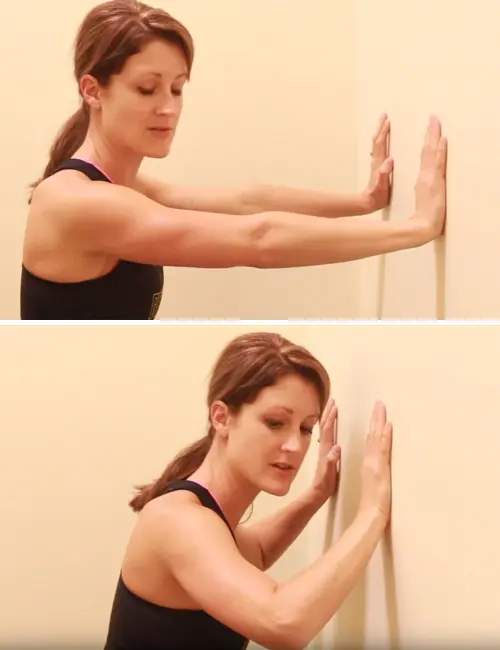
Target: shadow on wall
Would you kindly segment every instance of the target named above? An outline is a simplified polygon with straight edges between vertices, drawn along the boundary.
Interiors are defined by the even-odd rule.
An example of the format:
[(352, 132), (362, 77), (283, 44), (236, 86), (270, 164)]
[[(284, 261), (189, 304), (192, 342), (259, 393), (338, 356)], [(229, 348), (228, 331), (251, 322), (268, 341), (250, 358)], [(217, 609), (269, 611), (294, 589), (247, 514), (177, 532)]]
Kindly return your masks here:
[(399, 621), (396, 588), (395, 569), (391, 530), (389, 528), (386, 536), (383, 541), (382, 548), (386, 606), (388, 630), (388, 648), (391, 650), (399, 650), (401, 646), (401, 641)]
[[(361, 648), (365, 647), (366, 633), (367, 601), (367, 578), (365, 573), (358, 582), (338, 612), (335, 623), (335, 646), (342, 648), (346, 647)], [(346, 529), (352, 522), (356, 515), (361, 495), (361, 484), (359, 479), (364, 455), (364, 443), (366, 435), (366, 422), (359, 420), (352, 423), (351, 435), (352, 445), (346, 458), (342, 462), (343, 481), (350, 487), (344, 494), (341, 504), (340, 525), (342, 531)]]
[(434, 242), (435, 252), (435, 261), (436, 267), (435, 271), (436, 277), (436, 320), (446, 320), (446, 304), (445, 300), (446, 292), (446, 240), (444, 237)]

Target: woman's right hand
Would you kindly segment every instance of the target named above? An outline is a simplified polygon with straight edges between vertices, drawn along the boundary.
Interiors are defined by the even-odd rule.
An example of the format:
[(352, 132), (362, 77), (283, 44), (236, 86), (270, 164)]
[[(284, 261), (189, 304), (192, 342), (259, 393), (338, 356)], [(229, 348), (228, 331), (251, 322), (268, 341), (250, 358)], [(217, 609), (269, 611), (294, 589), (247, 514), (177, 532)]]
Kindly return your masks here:
[(413, 218), (422, 221), (428, 234), (429, 242), (438, 237), (444, 232), (446, 213), (446, 174), (447, 152), (447, 140), (442, 136), (441, 123), (437, 117), (432, 116), (429, 122), (422, 149), (420, 167), (415, 189), (415, 214)]
[(385, 527), (390, 522), (391, 506), (391, 462), (392, 440), (392, 424), (388, 422), (385, 405), (380, 402), (376, 402), (371, 417), (367, 434), (365, 452), (362, 469), (362, 483), (360, 507), (360, 512), (376, 512), (381, 518)]

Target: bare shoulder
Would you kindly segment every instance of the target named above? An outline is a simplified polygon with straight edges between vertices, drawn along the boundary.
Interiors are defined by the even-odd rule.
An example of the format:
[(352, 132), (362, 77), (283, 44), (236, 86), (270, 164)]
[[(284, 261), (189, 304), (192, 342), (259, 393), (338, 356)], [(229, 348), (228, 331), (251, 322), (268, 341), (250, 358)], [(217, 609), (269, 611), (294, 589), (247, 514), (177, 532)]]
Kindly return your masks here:
[(53, 268), (53, 261), (57, 259), (55, 267), (61, 266), (60, 261), (70, 254), (73, 263), (77, 256), (83, 252), (81, 243), (78, 237), (73, 237), (70, 224), (78, 220), (79, 208), (83, 203), (82, 199), (92, 191), (92, 182), (76, 172), (68, 170), (49, 177), (41, 182), (33, 191), (28, 211), (23, 249), (23, 260), (33, 268), (41, 269), (51, 277), (52, 271), (47, 271), (47, 257), (51, 260), (48, 264), (48, 270)]
[[(150, 540), (156, 539), (162, 550), (162, 554), (175, 553), (176, 545), (185, 552), (189, 547), (185, 541), (185, 536), (194, 539), (199, 539), (198, 535), (202, 535), (205, 543), (209, 549), (212, 544), (219, 549), (223, 548), (223, 553), (236, 552), (248, 562), (258, 569), (263, 570), (263, 564), (260, 544), (239, 525), (236, 529), (234, 539), (226, 523), (218, 515), (202, 505), (192, 493), (179, 491), (154, 500), (147, 505), (141, 514), (143, 530), (148, 531), (148, 536)], [(171, 544), (170, 548), (166, 548), (165, 544)]]
[(51, 176), (43, 180), (34, 190), (31, 201), (31, 211), (51, 211), (67, 201), (71, 200), (71, 197), (82, 195), (91, 190), (93, 181), (87, 178), (77, 171), (71, 170), (65, 170)]
[[(158, 212), (158, 206), (146, 196), (132, 188), (100, 181), (93, 181), (72, 170), (67, 170), (47, 179), (34, 192), (30, 213), (33, 219), (41, 215), (66, 241), (77, 240), (80, 248), (103, 253), (118, 257), (125, 255), (130, 251), (123, 250), (123, 238), (130, 239), (131, 235), (142, 225), (154, 229), (164, 216)], [(111, 242), (117, 243), (113, 248)]]
[(140, 194), (132, 189), (104, 182), (90, 180), (73, 170), (66, 170), (43, 181), (35, 190), (32, 201), (32, 209), (48, 211), (58, 219), (63, 219), (69, 223), (76, 222), (83, 213), (90, 218), (94, 213), (100, 214), (118, 204), (122, 208), (131, 196), (140, 196)]
[(185, 543), (187, 539), (200, 539), (199, 534), (207, 534), (218, 542), (222, 540), (234, 547), (234, 542), (230, 531), (225, 522), (215, 513), (201, 504), (196, 496), (188, 491), (180, 490), (157, 498), (148, 503), (140, 515), (144, 528), (148, 530), (150, 535), (156, 539), (163, 549), (163, 553), (187, 548)]

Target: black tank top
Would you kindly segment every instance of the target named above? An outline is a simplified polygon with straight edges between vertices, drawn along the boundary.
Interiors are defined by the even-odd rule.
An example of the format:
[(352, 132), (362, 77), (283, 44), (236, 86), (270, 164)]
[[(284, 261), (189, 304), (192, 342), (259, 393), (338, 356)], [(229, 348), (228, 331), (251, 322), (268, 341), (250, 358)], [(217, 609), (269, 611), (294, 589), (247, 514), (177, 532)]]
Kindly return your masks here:
[[(244, 650), (248, 644), (248, 640), (201, 610), (172, 609), (153, 604), (132, 593), (126, 586), (120, 574), (113, 602), (106, 643), (104, 650)], [(195, 494), (203, 505), (218, 514), (229, 527), (227, 520), (217, 503), (208, 490), (193, 481), (185, 480), (173, 482), (166, 491), (187, 490)]]
[[(22, 265), (20, 301), (21, 320), (153, 320), (156, 316), (161, 302), (164, 280), (163, 267), (124, 261), (119, 261), (112, 271), (105, 275), (91, 280), (69, 283), (53, 282), (34, 275)], [(70, 159), (63, 162), (54, 173), (70, 169), (82, 172), (92, 181), (112, 182), (109, 178), (90, 163), (77, 159)]]

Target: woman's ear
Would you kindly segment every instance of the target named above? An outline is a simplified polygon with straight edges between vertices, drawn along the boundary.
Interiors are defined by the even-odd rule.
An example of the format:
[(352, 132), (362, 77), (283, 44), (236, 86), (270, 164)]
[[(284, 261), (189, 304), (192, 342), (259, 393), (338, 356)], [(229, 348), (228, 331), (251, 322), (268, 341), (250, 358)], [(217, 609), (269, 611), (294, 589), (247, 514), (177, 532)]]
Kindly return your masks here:
[(101, 107), (100, 89), (97, 81), (92, 75), (84, 75), (80, 82), (80, 92), (85, 103), (91, 108), (99, 110)]
[(228, 434), (229, 420), (230, 415), (228, 407), (224, 402), (217, 400), (212, 405), (210, 411), (210, 417), (213, 429), (215, 433), (225, 438)]

